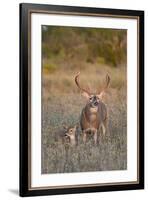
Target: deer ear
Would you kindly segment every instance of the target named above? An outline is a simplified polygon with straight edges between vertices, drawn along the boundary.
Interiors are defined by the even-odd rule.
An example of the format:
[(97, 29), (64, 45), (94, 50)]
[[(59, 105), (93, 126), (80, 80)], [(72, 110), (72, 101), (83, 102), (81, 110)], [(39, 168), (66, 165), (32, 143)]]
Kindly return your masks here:
[(103, 91), (98, 95), (101, 100), (102, 100), (105, 95), (105, 92)]
[(63, 124), (63, 127), (66, 131), (68, 128), (68, 126), (64, 125)]
[(82, 95), (87, 99), (89, 99), (89, 94), (87, 92), (83, 92)]
[(79, 128), (79, 124), (77, 123), (74, 127), (75, 129)]

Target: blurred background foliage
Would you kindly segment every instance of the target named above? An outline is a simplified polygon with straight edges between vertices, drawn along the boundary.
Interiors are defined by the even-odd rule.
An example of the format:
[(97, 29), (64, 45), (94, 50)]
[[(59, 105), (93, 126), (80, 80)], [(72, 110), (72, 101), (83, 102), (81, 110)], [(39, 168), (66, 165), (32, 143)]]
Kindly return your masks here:
[(60, 67), (66, 69), (70, 68), (71, 69), (83, 69), (89, 64), (104, 64), (117, 68), (121, 66), (121, 65), (125, 65), (126, 61), (127, 34), (126, 30), (111, 29), (97, 28), (88, 28), (72, 27), (42, 26), (42, 56), (43, 68), (44, 72), (53, 72)]

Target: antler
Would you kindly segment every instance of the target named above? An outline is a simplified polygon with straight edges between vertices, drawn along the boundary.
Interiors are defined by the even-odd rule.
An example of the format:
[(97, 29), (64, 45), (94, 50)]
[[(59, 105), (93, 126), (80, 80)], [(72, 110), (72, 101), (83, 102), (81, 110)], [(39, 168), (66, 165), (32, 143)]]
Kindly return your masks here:
[(106, 78), (106, 87), (105, 85), (104, 89), (105, 91), (108, 87), (110, 82), (110, 77), (107, 73)]
[(106, 78), (106, 84), (102, 89), (101, 91), (98, 91), (98, 93), (104, 93), (107, 88), (108, 88), (110, 81), (110, 77), (107, 73)]
[(75, 82), (79, 89), (87, 93), (87, 94), (91, 94), (90, 93), (87, 89), (82, 88), (79, 83), (79, 79), (78, 81), (80, 73), (79, 71), (78, 73), (75, 77)]

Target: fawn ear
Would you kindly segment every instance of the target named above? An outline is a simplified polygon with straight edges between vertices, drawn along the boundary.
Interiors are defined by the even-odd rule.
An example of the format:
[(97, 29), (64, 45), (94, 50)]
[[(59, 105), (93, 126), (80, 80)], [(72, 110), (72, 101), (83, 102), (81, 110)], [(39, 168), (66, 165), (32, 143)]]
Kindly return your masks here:
[(74, 127), (75, 129), (79, 128), (79, 124), (77, 123)]
[(87, 92), (83, 92), (82, 94), (88, 101), (89, 97), (89, 94)]
[(63, 124), (63, 127), (66, 131), (68, 128), (68, 126), (64, 125)]

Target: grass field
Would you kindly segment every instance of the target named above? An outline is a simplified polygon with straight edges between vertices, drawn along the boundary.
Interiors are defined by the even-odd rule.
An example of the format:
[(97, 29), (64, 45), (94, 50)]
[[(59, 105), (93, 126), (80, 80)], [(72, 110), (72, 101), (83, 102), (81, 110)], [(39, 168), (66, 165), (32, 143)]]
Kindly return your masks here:
[[(65, 70), (62, 67), (51, 73), (43, 71), (42, 78), (42, 149), (42, 164), (41, 168), (43, 174), (48, 173), (57, 173), (80, 172), (94, 171), (121, 170), (127, 169), (127, 112), (126, 97), (127, 99), (126, 90), (126, 68), (125, 66), (117, 68), (110, 67), (106, 65), (92, 64), (87, 64), (83, 70), (83, 68), (75, 69), (70, 68)], [(109, 115), (108, 124), (109, 133), (104, 137), (99, 137), (99, 144), (96, 146), (93, 145), (93, 141), (89, 139), (85, 146), (80, 135), (78, 146), (74, 147), (64, 144), (59, 140), (56, 139), (63, 129), (63, 124), (70, 125), (74, 125), (79, 122), (81, 111), (84, 106), (85, 106), (86, 102), (77, 88), (74, 81), (74, 77), (78, 70), (81, 70), (80, 80), (82, 85), (91, 87), (93, 91), (94, 91), (102, 87), (107, 71), (111, 77), (111, 84), (104, 98), (104, 101), (107, 106)], [(77, 132), (81, 133), (80, 126)]]

